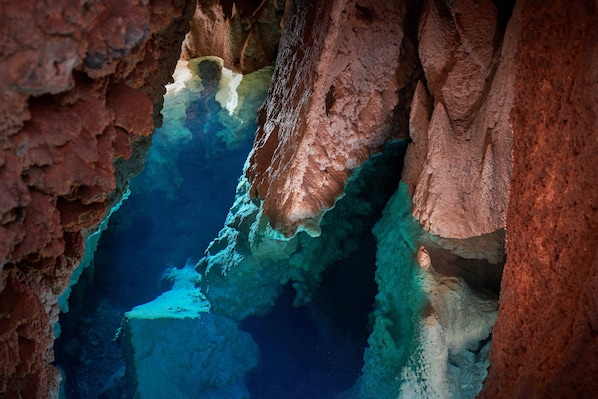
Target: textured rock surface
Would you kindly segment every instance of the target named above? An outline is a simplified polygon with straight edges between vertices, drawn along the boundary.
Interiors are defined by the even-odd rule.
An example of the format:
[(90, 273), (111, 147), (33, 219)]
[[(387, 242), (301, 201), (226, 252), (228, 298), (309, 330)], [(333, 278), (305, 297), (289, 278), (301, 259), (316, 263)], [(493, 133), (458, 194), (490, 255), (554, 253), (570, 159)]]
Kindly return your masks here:
[(203, 56), (217, 56), (223, 59), (226, 67), (230, 69), (244, 74), (252, 72), (272, 64), (276, 58), (278, 43), (280, 39), (281, 23), (284, 14), (286, 1), (282, 0), (249, 0), (239, 1), (199, 0), (191, 24), (191, 28), (183, 44), (181, 58), (190, 59)]
[[(418, 49), (425, 76), (415, 93), (410, 118), (410, 134), (413, 140), (404, 177), (414, 195), (414, 214), (429, 231), (448, 238), (480, 237), (489, 248), (500, 248), (506, 220), (513, 147), (516, 167), (520, 168), (513, 178), (514, 201), (518, 202), (508, 217), (515, 229), (509, 242), (511, 271), (506, 274), (500, 319), (495, 336), (504, 336), (493, 353), (493, 368), (486, 392), (487, 397), (566, 396), (571, 392), (587, 395), (595, 388), (588, 381), (595, 372), (596, 267), (592, 247), (595, 242), (595, 199), (590, 191), (596, 174), (588, 155), (596, 148), (595, 30), (590, 29), (589, 21), (596, 16), (595, 3), (587, 2), (577, 9), (579, 17), (563, 3), (520, 2), (511, 20), (508, 2), (500, 2), (497, 9), (493, 2), (427, 1), (419, 22)], [(273, 227), (291, 236), (300, 226), (317, 236), (320, 212), (332, 206), (343, 188), (347, 170), (376, 148), (368, 140), (392, 137), (375, 134), (391, 107), (381, 101), (379, 124), (357, 125), (367, 119), (367, 112), (359, 113), (344, 96), (355, 98), (351, 88), (360, 93), (359, 101), (367, 102), (370, 78), (378, 72), (373, 66), (366, 78), (356, 70), (344, 69), (352, 77), (348, 85), (333, 80), (344, 76), (328, 56), (343, 39), (343, 19), (335, 19), (338, 2), (308, 11), (309, 7), (296, 1), (285, 16), (288, 28), (297, 35), (283, 36), (275, 82), (260, 116), (261, 126), (248, 173), (254, 196), (262, 199), (263, 210)], [(567, 338), (577, 345), (572, 350), (563, 349)], [(335, 60), (342, 64), (344, 53), (336, 51)], [(556, 291), (551, 308), (543, 304)], [(548, 329), (542, 325), (545, 317), (553, 323)], [(562, 328), (557, 313), (568, 320)], [(567, 267), (559, 264), (570, 255)], [(347, 47), (360, 46), (354, 39)], [(357, 14), (364, 16), (361, 2)], [(374, 58), (385, 65), (385, 57)], [(509, 375), (507, 384), (500, 375)], [(519, 32), (527, 24), (529, 31)], [(584, 381), (575, 387), (575, 379)], [(470, 247), (462, 253), (471, 255)]]
[(303, 232), (287, 239), (270, 227), (261, 209), (249, 196), (250, 183), (243, 177), (238, 186), (235, 201), (226, 219), (226, 225), (206, 251), (206, 256), (199, 261), (197, 269), (203, 274), (202, 289), (211, 304), (213, 312), (226, 315), (240, 320), (252, 315), (264, 315), (271, 309), (285, 284), (291, 284), (297, 293), (294, 303), (298, 306), (309, 303), (327, 268), (332, 264), (346, 258), (352, 253), (358, 250), (360, 237), (372, 228), (375, 218), (399, 183), (396, 171), (400, 166), (405, 145), (396, 143), (387, 146), (385, 150), (356, 169), (346, 186), (344, 195), (329, 212), (324, 215), (319, 236), (315, 238)]
[[(122, 191), (126, 180), (139, 169), (144, 146), (154, 127), (152, 115), (157, 118), (164, 88), (174, 67), (187, 22), (193, 10), (184, 1), (122, 2), (114, 1), (81, 5), (68, 1), (58, 1), (49, 5), (31, 1), (18, 2), (2, 1), (0, 20), (0, 206), (0, 254), (2, 268), (0, 292), (0, 358), (0, 393), (7, 397), (45, 397), (56, 392), (59, 376), (57, 369), (48, 364), (53, 360), (53, 325), (57, 319), (56, 297), (65, 289), (72, 271), (82, 255), (83, 241), (82, 230), (95, 226)], [(116, 177), (114, 163), (120, 164), (120, 172)]]
[[(263, 199), (263, 210), (273, 227), (288, 236), (293, 235), (300, 226), (315, 235), (322, 211), (331, 208), (343, 189), (351, 170), (357, 167), (388, 140), (396, 136), (397, 122), (392, 118), (399, 101), (398, 92), (406, 82), (399, 79), (402, 75), (411, 75), (399, 70), (401, 56), (406, 57), (406, 45), (403, 39), (403, 19), (406, 13), (406, 2), (338, 1), (314, 3), (296, 1), (291, 3), (288, 10), (269, 96), (258, 117), (261, 122), (247, 174), (252, 184), (251, 196)], [(384, 43), (384, 46), (372, 46), (372, 43)]]
[[(419, 19), (418, 52), (425, 76), (417, 89), (410, 117), (411, 148), (404, 177), (414, 195), (414, 213), (427, 229), (443, 237), (473, 237), (498, 231), (487, 247), (496, 249), (502, 227), (508, 226), (508, 258), (492, 352), (490, 373), (482, 396), (488, 398), (594, 397), (596, 390), (598, 255), (595, 251), (598, 227), (595, 150), (598, 146), (597, 7), (595, 1), (566, 2), (520, 0), (507, 28), (503, 2), (485, 2), (428, 0)], [(82, 252), (84, 230), (100, 220), (127, 177), (115, 174), (114, 162), (124, 174), (133, 174), (153, 126), (150, 115), (157, 117), (163, 88), (173, 67), (185, 29), (185, 4), (179, 1), (76, 3), (67, 0), (47, 3), (0, 1), (0, 248), (1, 264), (0, 293), (0, 393), (7, 397), (44, 397), (56, 390), (60, 375), (50, 364), (57, 295), (63, 290)], [(337, 1), (326, 2), (291, 1), (270, 98), (260, 113), (261, 126), (248, 173), (254, 197), (262, 199), (263, 212), (275, 228), (290, 236), (301, 226), (318, 236), (321, 213), (335, 204), (351, 171), (391, 138), (406, 137), (405, 124), (396, 111), (407, 108), (400, 94), (418, 68), (407, 27), (407, 2)], [(209, 28), (219, 32), (250, 27), (230, 44), (188, 42), (187, 50), (223, 48), (222, 56), (237, 69), (251, 68), (267, 58), (272, 41), (255, 44), (257, 36), (274, 27), (259, 19), (282, 7), (281, 3), (218, 5), (206, 1), (199, 4), (204, 13), (216, 12), (213, 25), (196, 25), (197, 35)], [(510, 210), (505, 218), (511, 158), (510, 134), (514, 137)]]
[(414, 214), (430, 233), (449, 238), (467, 238), (493, 232), (505, 226), (511, 163), (511, 131), (508, 118), (512, 100), (512, 55), (515, 47), (511, 40), (501, 41), (503, 33), (499, 24), (498, 11), (491, 0), (479, 1), (457, 0), (450, 7), (443, 1), (429, 1), (424, 5), (419, 27), (419, 54), (427, 83), (428, 95), (421, 85), (417, 90), (410, 117), (410, 134), (414, 144), (410, 146), (403, 180), (411, 185), (414, 192)]
[(596, 248), (598, 241), (598, 166), (596, 159), (598, 140), (598, 28), (595, 23), (598, 13), (596, 1), (577, 2), (575, 7), (564, 1), (522, 1), (517, 6), (520, 10), (520, 34), (518, 44), (514, 108), (511, 115), (514, 138), (514, 162), (507, 227), (507, 259), (501, 293), (501, 304), (494, 332), (490, 371), (482, 397), (490, 399), (514, 398), (594, 398), (598, 389), (598, 259)]

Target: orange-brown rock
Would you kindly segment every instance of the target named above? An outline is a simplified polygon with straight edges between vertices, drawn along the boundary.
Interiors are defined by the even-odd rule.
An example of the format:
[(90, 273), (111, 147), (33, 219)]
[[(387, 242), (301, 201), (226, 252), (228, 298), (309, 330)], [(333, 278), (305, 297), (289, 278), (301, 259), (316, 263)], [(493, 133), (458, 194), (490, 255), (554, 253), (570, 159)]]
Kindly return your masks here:
[(515, 95), (511, 121), (514, 135), (513, 168), (507, 224), (507, 262), (504, 270), (498, 319), (494, 328), (490, 372), (480, 397), (490, 399), (508, 399), (595, 398), (598, 391), (598, 254), (598, 165), (596, 158), (598, 139), (598, 9), (596, 1), (582, 1), (572, 4), (562, 0), (538, 1), (522, 0), (515, 6), (520, 16), (520, 31), (515, 59)]
[(258, 117), (260, 121), (248, 175), (252, 183), (252, 196), (263, 199), (263, 210), (273, 227), (288, 236), (293, 235), (300, 226), (313, 234), (318, 234), (318, 224), (323, 211), (330, 208), (342, 193), (349, 174), (387, 141), (397, 135), (397, 123), (393, 116), (399, 102), (399, 91), (405, 83), (399, 79), (405, 73), (399, 69), (401, 57), (406, 57), (403, 29), (403, 22), (407, 9), (405, 2), (382, 2), (370, 1), (292, 2), (288, 9), (272, 85), (268, 97)]
[(245, 74), (252, 72), (269, 65), (275, 61), (280, 38), (281, 24), (285, 9), (286, 0), (243, 0), (239, 1), (227, 0), (198, 0), (194, 16), (190, 24), (191, 28), (183, 43), (181, 59), (190, 59), (203, 56), (217, 56), (223, 59), (226, 68)]
[[(84, 244), (82, 231), (96, 225), (119, 196), (131, 175), (140, 169), (147, 136), (151, 134), (157, 121), (165, 84), (174, 68), (193, 7), (183, 0), (119, 1), (81, 3), (68, 0), (49, 3), (30, 1), (2, 1), (0, 19), (0, 356), (0, 397), (44, 398), (56, 394), (60, 377), (57, 369), (49, 364), (53, 359), (54, 326), (58, 315), (57, 297), (67, 285), (72, 271), (81, 258)], [(120, 163), (122, 169), (115, 171), (115, 163)]]

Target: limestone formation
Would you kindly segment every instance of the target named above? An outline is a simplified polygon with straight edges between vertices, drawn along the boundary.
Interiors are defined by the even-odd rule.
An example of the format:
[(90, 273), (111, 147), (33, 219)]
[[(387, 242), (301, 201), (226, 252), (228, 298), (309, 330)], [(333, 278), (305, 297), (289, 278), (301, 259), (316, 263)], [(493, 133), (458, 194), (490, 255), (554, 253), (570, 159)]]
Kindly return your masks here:
[(507, 259), (501, 291), (501, 304), (493, 335), (490, 372), (481, 397), (489, 399), (514, 398), (594, 398), (598, 389), (598, 275), (598, 203), (596, 150), (598, 145), (598, 27), (595, 23), (598, 13), (596, 2), (591, 1), (576, 3), (575, 7), (564, 1), (524, 1), (517, 3), (516, 12), (519, 16), (520, 31), (515, 59), (515, 95), (511, 119), (514, 134), (513, 169), (507, 225)]
[[(377, 240), (376, 281), (379, 287), (372, 315), (373, 327), (364, 356), (365, 363), (362, 376), (355, 389), (358, 398), (474, 398), (481, 389), (487, 366), (490, 334), (497, 310), (496, 290), (500, 280), (500, 273), (495, 273), (496, 266), (487, 261), (492, 251), (475, 259), (461, 257), (438, 245), (436, 238), (427, 232), (411, 214), (412, 203), (408, 185), (402, 182), (397, 191), (388, 202), (381, 219), (373, 230)], [(468, 239), (460, 240), (442, 240), (446, 247), (449, 241), (453, 241), (450, 247), (466, 247)]]
[(325, 270), (335, 262), (340, 261), (359, 249), (359, 237), (371, 228), (371, 219), (382, 207), (395, 188), (399, 177), (395, 172), (404, 151), (404, 144), (388, 145), (384, 152), (371, 159), (355, 170), (345, 189), (344, 195), (324, 217), (317, 238), (302, 232), (289, 239), (271, 228), (262, 209), (250, 198), (249, 191), (251, 186), (247, 178), (242, 178), (238, 185), (235, 201), (226, 219), (225, 226), (206, 251), (206, 256), (199, 261), (197, 268), (203, 276), (201, 286), (215, 313), (241, 320), (249, 316), (267, 314), (272, 308), (284, 285), (291, 283), (297, 294), (294, 303), (298, 306), (310, 303), (315, 289), (320, 283)]
[[(511, 32), (512, 24), (506, 38), (501, 41), (502, 33), (498, 23), (497, 10), (492, 1), (461, 1), (453, 1), (450, 7), (445, 2), (429, 1), (424, 6), (419, 27), (419, 53), (427, 82), (428, 94), (421, 88), (416, 91), (416, 102), (412, 108), (410, 129), (413, 141), (406, 163), (407, 173), (404, 178), (411, 185), (414, 192), (414, 214), (430, 233), (449, 238), (466, 238), (491, 233), (505, 227), (511, 162), (511, 131), (509, 117), (513, 94), (513, 75), (512, 56), (515, 46), (508, 36)], [(432, 109), (430, 117), (428, 106)]]
[[(410, 138), (400, 195), (413, 201), (399, 211), (406, 215), (396, 223), (392, 202), (377, 229), (380, 242), (377, 281), (380, 288), (364, 373), (355, 390), (378, 399), (381, 386), (391, 398), (421, 385), (400, 383), (411, 381), (403, 366), (411, 365), (426, 378), (435, 375), (416, 354), (449, 356), (449, 344), (425, 353), (425, 343), (454, 332), (444, 318), (455, 292), (468, 291), (463, 284), (481, 276), (493, 282), (507, 251), (497, 320), (492, 336), (489, 373), (480, 398), (592, 398), (598, 390), (598, 300), (598, 197), (595, 152), (598, 147), (598, 7), (595, 0), (517, 0), (387, 1), (365, 0), (302, 1), (156, 0), (147, 1), (45, 2), (0, 0), (0, 369), (0, 397), (55, 398), (61, 375), (51, 364), (57, 300), (83, 254), (84, 241), (126, 189), (129, 179), (140, 170), (154, 125), (159, 124), (163, 92), (176, 63), (194, 9), (196, 18), (183, 47), (184, 57), (219, 55), (231, 69), (247, 72), (277, 59), (269, 96), (258, 115), (259, 129), (245, 178), (243, 202), (251, 212), (231, 216), (229, 233), (213, 242), (205, 268), (221, 307), (227, 307), (224, 273), (240, 263), (236, 231), (255, 235), (257, 253), (323, 235), (322, 216), (340, 202), (352, 173), (390, 141)], [(422, 272), (414, 261), (421, 244), (427, 249), (418, 256), (424, 265), (460, 266), (457, 279), (441, 280), (457, 290), (418, 290), (414, 282)], [(263, 272), (277, 285), (261, 300), (272, 301), (279, 286), (293, 279), (304, 288), (319, 281), (297, 256), (295, 269)], [(470, 342), (481, 342), (468, 365), (485, 364), (484, 328)], [(423, 244), (407, 234), (390, 241), (412, 222), (428, 238)], [(486, 326), (491, 310), (473, 324)], [(232, 309), (234, 318), (256, 309)], [(254, 274), (249, 285), (260, 288), (260, 275)], [(418, 280), (434, 286), (436, 275)], [(230, 278), (245, 282), (242, 271)], [(408, 303), (401, 318), (395, 312)], [(284, 20), (278, 47), (280, 19)], [(479, 274), (482, 265), (492, 271)]]
[(248, 333), (238, 329), (237, 323), (227, 317), (211, 313), (207, 299), (194, 287), (194, 278), (199, 276), (190, 264), (181, 269), (172, 271), (169, 276), (173, 281), (173, 288), (152, 301), (134, 308), (125, 315), (122, 332), (124, 343), (124, 351), (127, 362), (126, 373), (128, 396), (142, 399), (154, 399), (157, 392), (162, 397), (187, 399), (191, 398), (204, 399), (222, 397), (233, 399), (246, 399), (251, 397), (243, 380), (246, 373), (257, 365), (259, 353), (257, 345)]

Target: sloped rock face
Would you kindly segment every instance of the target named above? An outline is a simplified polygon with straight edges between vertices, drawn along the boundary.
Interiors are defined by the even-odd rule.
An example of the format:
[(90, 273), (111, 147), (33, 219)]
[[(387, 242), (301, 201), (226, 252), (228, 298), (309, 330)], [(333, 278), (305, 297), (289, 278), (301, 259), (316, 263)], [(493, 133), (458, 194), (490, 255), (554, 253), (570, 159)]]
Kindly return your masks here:
[(203, 56), (218, 56), (224, 60), (225, 67), (244, 74), (253, 72), (271, 64), (275, 61), (281, 32), (281, 26), (286, 4), (285, 0), (249, 0), (241, 1), (199, 0), (190, 26), (190, 31), (187, 35), (183, 44), (181, 58), (185, 60)]
[(595, 153), (598, 145), (598, 28), (595, 23), (598, 13), (595, 1), (580, 2), (574, 7), (563, 1), (521, 1), (519, 5), (521, 30), (516, 58), (516, 77), (514, 106), (511, 117), (514, 134), (513, 170), (507, 226), (507, 260), (502, 284), (499, 316), (495, 326), (490, 372), (481, 398), (593, 398), (598, 390), (598, 361), (598, 254), (595, 247), (598, 242), (598, 166)]
[[(297, 1), (289, 6), (270, 93), (258, 116), (260, 121), (250, 167), (247, 174), (252, 183), (251, 195), (263, 200), (263, 209), (273, 228), (291, 237), (300, 227), (314, 235), (318, 234), (318, 224), (323, 210), (331, 208), (343, 189), (349, 174), (387, 141), (398, 136), (394, 111), (399, 102), (399, 91), (415, 65), (408, 62), (400, 63), (401, 57), (406, 58), (409, 48), (403, 39), (403, 22), (407, 9), (407, 2), (339, 1), (314, 3)], [(406, 72), (397, 67), (407, 64)], [(384, 46), (371, 45), (384, 42)]]
[(60, 377), (58, 371), (48, 363), (53, 360), (53, 326), (57, 320), (56, 298), (67, 285), (72, 271), (82, 256), (85, 230), (94, 227), (122, 192), (127, 180), (140, 169), (147, 141), (158, 118), (164, 89), (179, 55), (179, 48), (193, 10), (185, 1), (126, 2), (113, 1), (81, 5), (69, 1), (55, 2), (50, 6), (37, 2), (3, 2), (0, 20), (0, 94), (0, 252), (2, 270), (0, 292), (0, 393), (6, 397), (44, 397), (55, 395)]

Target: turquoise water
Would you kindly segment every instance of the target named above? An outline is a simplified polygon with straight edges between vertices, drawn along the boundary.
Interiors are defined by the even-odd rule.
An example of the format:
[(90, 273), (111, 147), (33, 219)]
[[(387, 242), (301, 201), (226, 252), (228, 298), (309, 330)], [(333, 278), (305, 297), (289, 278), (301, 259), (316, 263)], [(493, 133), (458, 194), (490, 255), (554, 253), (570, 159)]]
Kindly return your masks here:
[(249, 182), (241, 175), (253, 142), (256, 112), (266, 95), (272, 68), (242, 77), (221, 68), (221, 61), (213, 58), (181, 64), (165, 97), (163, 127), (157, 130), (143, 172), (131, 182), (129, 198), (112, 215), (101, 237), (95, 254), (88, 254), (89, 266), (78, 271), (68, 303), (70, 311), (60, 316), (61, 335), (56, 343), (56, 363), (66, 377), (61, 395), (63, 399), (169, 398), (174, 399), (288, 399), (452, 397), (474, 398), (486, 373), (490, 330), (496, 311), (496, 299), (472, 291), (461, 277), (423, 271), (422, 262), (447, 267), (489, 267), (488, 262), (462, 259), (440, 245), (468, 248), (494, 238), (485, 236), (453, 243), (430, 236), (411, 215), (412, 204), (407, 185), (399, 183), (407, 142), (392, 142), (351, 174), (342, 197), (322, 217), (318, 237), (301, 232), (289, 239), (273, 232), (257, 201), (248, 196)]
[[(246, 78), (239, 84), (234, 76), (222, 74), (217, 64), (195, 62), (189, 65), (193, 71), (203, 71), (203, 80), (193, 74), (184, 85), (171, 87), (165, 99), (164, 126), (156, 131), (144, 171), (131, 182), (129, 197), (113, 215), (101, 237), (91, 265), (83, 271), (78, 284), (74, 286), (69, 302), (70, 312), (61, 315), (62, 333), (56, 344), (57, 364), (67, 377), (62, 397), (70, 399), (125, 397), (127, 391), (121, 322), (125, 313), (138, 305), (151, 301), (171, 286), (164, 277), (170, 270), (193, 264), (201, 258), (210, 241), (217, 237), (235, 197), (235, 189), (253, 142), (256, 110), (265, 97), (271, 70), (262, 71), (256, 76)], [(248, 332), (259, 348), (259, 362), (243, 379), (252, 398), (331, 398), (351, 388), (359, 377), (363, 366), (363, 352), (370, 330), (369, 317), (376, 292), (375, 274), (375, 245), (371, 231), (385, 203), (396, 187), (405, 146), (395, 145), (354, 180), (345, 197), (322, 221), (322, 234), (335, 262), (316, 267), (318, 276), (309, 286), (310, 301), (303, 300), (304, 306), (293, 306), (296, 293), (291, 284), (280, 283), (279, 296), (270, 312), (263, 316), (249, 316), (239, 323), (240, 330)], [(202, 337), (182, 336), (180, 342), (201, 342)], [(301, 246), (308, 248), (313, 239), (302, 236)], [(236, 85), (237, 98), (232, 98), (230, 86)], [(237, 101), (237, 109), (231, 113), (232, 105)], [(322, 243), (314, 246), (322, 252)], [(169, 350), (174, 354), (179, 348)]]
[[(110, 219), (107, 229), (102, 235), (91, 266), (84, 271), (79, 284), (74, 287), (69, 303), (70, 312), (61, 316), (62, 335), (57, 342), (57, 364), (65, 371), (67, 378), (67, 398), (113, 397), (122, 387), (122, 382), (116, 383), (112, 393), (110, 383), (121, 374), (124, 364), (120, 343), (114, 340), (124, 312), (135, 306), (152, 300), (168, 287), (161, 279), (168, 267), (179, 267), (199, 259), (210, 242), (218, 233), (234, 197), (236, 185), (253, 142), (253, 135), (256, 128), (255, 117), (242, 119), (244, 115), (232, 115), (215, 99), (219, 89), (220, 67), (216, 64), (202, 66), (207, 76), (200, 82), (195, 78), (176, 94), (166, 98), (164, 126), (156, 131), (144, 171), (130, 183), (130, 196)], [(246, 96), (241, 112), (248, 113), (247, 108), (252, 108), (253, 116), (265, 96), (271, 71), (265, 69), (255, 80), (252, 93)]]

